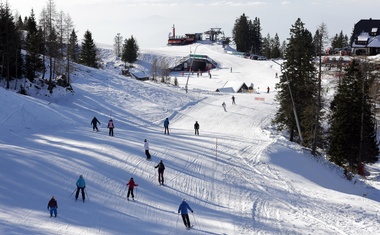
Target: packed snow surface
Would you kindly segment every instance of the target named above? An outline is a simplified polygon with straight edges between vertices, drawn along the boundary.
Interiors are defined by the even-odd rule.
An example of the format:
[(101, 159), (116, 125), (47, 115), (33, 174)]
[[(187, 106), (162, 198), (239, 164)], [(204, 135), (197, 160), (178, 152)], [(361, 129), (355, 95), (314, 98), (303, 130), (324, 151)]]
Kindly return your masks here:
[[(51, 95), (29, 87), (27, 97), (0, 88), (0, 157), (0, 234), (100, 234), (104, 235), (119, 234), (226, 234), (230, 235), (267, 234), (379, 234), (380, 188), (378, 181), (379, 168), (377, 164), (367, 167), (371, 174), (367, 179), (355, 177), (351, 182), (344, 178), (341, 169), (327, 162), (323, 156), (315, 157), (307, 150), (289, 141), (270, 125), (278, 106), (275, 99), (276, 73), (281, 74), (280, 66), (272, 61), (254, 61), (234, 55), (216, 44), (196, 44), (182, 47), (166, 47), (141, 51), (140, 60), (135, 64), (136, 68), (149, 74), (149, 64), (154, 58), (172, 63), (192, 53), (207, 55), (218, 63), (218, 67), (211, 70), (212, 78), (207, 75), (172, 73), (170, 79), (178, 78), (178, 86), (149, 81), (143, 82), (120, 75), (120, 63), (109, 49), (101, 49), (104, 68), (98, 70), (78, 65), (72, 75), (73, 93), (58, 89)], [(223, 93), (214, 91), (228, 82), (242, 82), (255, 85), (256, 93)], [(187, 231), (177, 210), (184, 197), (194, 211), (189, 217), (193, 228)], [(85, 202), (75, 200), (76, 181), (81, 173), (85, 177), (87, 198)], [(50, 218), (46, 205), (53, 195), (58, 200), (58, 218)], [(135, 201), (128, 201), (126, 184), (132, 176), (138, 185), (135, 189)], [(156, 166), (161, 159), (165, 165), (165, 186), (159, 186)], [(95, 115), (101, 123), (99, 132), (93, 132), (90, 122)], [(150, 145), (151, 161), (146, 161), (143, 147), (146, 138)], [(115, 124), (114, 137), (108, 135), (107, 122), (111, 117)], [(169, 118), (170, 136), (163, 133), (163, 120)], [(200, 123), (200, 136), (194, 136), (194, 121)], [(236, 105), (231, 104), (231, 95), (236, 96)], [(225, 112), (221, 105), (224, 101), (227, 105)], [(188, 94), (184, 89), (188, 78)]]

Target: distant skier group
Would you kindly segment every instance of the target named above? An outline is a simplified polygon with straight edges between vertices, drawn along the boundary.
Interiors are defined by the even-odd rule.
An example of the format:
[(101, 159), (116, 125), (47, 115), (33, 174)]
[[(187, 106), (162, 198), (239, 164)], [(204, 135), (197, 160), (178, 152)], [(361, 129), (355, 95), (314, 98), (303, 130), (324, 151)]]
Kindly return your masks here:
[[(87, 194), (86, 189), (86, 183), (82, 174), (81, 174), (76, 182), (76, 189), (70, 196), (75, 193), (75, 201), (77, 201), (81, 193), (82, 202), (85, 203)], [(190, 221), (188, 214), (189, 209), (193, 214), (193, 211), (184, 198), (182, 202), (179, 206), (178, 211), (181, 214), (184, 224), (188, 230), (191, 228)], [(58, 205), (57, 201), (53, 195), (48, 203), (47, 208), (50, 214), (50, 217), (57, 217), (57, 213)], [(135, 201), (134, 188), (138, 186), (135, 182), (132, 176), (129, 181), (125, 184), (128, 189), (127, 196), (127, 200), (131, 199)], [(164, 186), (164, 176), (165, 166), (162, 159), (155, 167), (158, 171), (158, 181), (160, 186)], [(147, 139), (144, 139), (144, 148), (147, 161), (151, 159), (151, 155), (149, 151), (149, 144)], [(90, 123), (93, 127), (93, 131), (99, 132), (97, 124), (101, 125), (100, 121), (94, 116)], [(114, 123), (112, 119), (110, 119), (107, 126), (109, 130), (109, 136), (113, 136)], [(167, 117), (164, 121), (164, 134), (169, 134), (169, 120)], [(199, 135), (200, 126), (197, 120), (194, 125), (195, 135)]]

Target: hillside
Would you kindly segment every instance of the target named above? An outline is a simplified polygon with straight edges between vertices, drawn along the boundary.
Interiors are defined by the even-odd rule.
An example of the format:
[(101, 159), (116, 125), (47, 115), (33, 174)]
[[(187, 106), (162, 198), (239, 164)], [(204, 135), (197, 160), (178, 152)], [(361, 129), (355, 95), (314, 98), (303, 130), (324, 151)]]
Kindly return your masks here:
[[(60, 91), (48, 96), (41, 91), (28, 90), (31, 96), (22, 96), (0, 88), (0, 98), (3, 104), (0, 108), (0, 174), (1, 178), (0, 197), (0, 234), (230, 234), (375, 234), (379, 232), (380, 188), (377, 177), (379, 167), (375, 164), (371, 169), (373, 174), (371, 179), (355, 178), (352, 182), (342, 178), (342, 171), (320, 157), (316, 158), (297, 145), (288, 141), (272, 129), (270, 122), (276, 110), (275, 94), (276, 72), (280, 73), (278, 65), (270, 61), (254, 61), (234, 56), (223, 51), (219, 45), (199, 45), (196, 53), (207, 54), (219, 63), (220, 67), (212, 71), (213, 78), (190, 76), (189, 93), (185, 93), (183, 88), (187, 78), (178, 73), (179, 87), (158, 83), (137, 81), (120, 75), (119, 63), (107, 49), (102, 50), (104, 69), (99, 70), (78, 66), (72, 78), (75, 93)], [(166, 47), (155, 50), (142, 50), (141, 59), (135, 66), (149, 73), (149, 62), (154, 57), (167, 60), (173, 56), (184, 57), (191, 49), (187, 47)], [(212, 92), (227, 81), (242, 81), (247, 84), (254, 83), (262, 92), (258, 94), (235, 94), (237, 105), (231, 105), (231, 94)], [(195, 228), (186, 230), (176, 210), (184, 197), (194, 211), (189, 217)], [(87, 202), (74, 201), (75, 183), (81, 173), (86, 180)], [(126, 183), (132, 176), (139, 186), (135, 190), (136, 201), (126, 201)], [(58, 202), (58, 218), (50, 218), (46, 206), (53, 194)], [(156, 166), (161, 159), (165, 165), (165, 186), (158, 186)], [(152, 160), (146, 161), (143, 148), (144, 138), (149, 141)], [(115, 137), (108, 136), (107, 123), (111, 117), (115, 123)], [(93, 132), (90, 122), (95, 115), (101, 123), (99, 132)], [(166, 117), (170, 119), (170, 135), (163, 135), (163, 122)], [(200, 135), (195, 137), (193, 127), (196, 120), (200, 123)], [(227, 102), (227, 113), (221, 106), (222, 102)], [(271, 89), (270, 93), (263, 92), (268, 85)]]

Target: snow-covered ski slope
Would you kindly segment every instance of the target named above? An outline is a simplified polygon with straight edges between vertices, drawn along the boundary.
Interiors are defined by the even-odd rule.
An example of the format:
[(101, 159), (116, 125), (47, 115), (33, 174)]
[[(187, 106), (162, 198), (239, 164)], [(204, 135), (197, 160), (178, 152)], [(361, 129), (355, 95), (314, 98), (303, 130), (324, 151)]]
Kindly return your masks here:
[[(119, 75), (119, 64), (110, 51), (102, 50), (105, 66), (103, 70), (99, 70), (78, 66), (72, 77), (75, 94), (57, 91), (50, 97), (30, 89), (31, 96), (22, 96), (0, 88), (0, 181), (0, 234), (148, 234), (227, 234), (231, 235), (264, 234), (377, 234), (380, 230), (379, 216), (380, 206), (379, 185), (375, 178), (365, 180), (356, 178), (354, 183), (344, 179), (340, 170), (320, 158), (315, 158), (305, 150), (273, 131), (270, 125), (276, 109), (274, 85), (278, 81), (274, 76), (275, 72), (280, 73), (278, 65), (270, 61), (254, 61), (241, 58), (224, 52), (220, 45), (202, 45), (197, 48), (196, 54), (207, 54), (222, 66), (211, 71), (214, 77), (190, 75), (188, 94), (183, 90), (188, 75), (171, 74), (178, 77), (179, 87), (157, 83), (136, 81)], [(142, 51), (137, 67), (148, 70), (150, 60), (186, 56), (196, 45), (185, 47), (171, 47), (159, 48), (155, 51)], [(253, 82), (263, 92), (269, 85), (272, 92), (257, 94), (235, 94), (236, 105), (231, 104), (231, 94), (215, 93), (215, 89), (222, 86), (227, 81), (243, 81), (248, 85)], [(176, 210), (184, 197), (195, 212), (189, 216), (194, 229), (186, 230)], [(86, 181), (87, 199), (85, 203), (74, 201), (75, 183), (81, 173)], [(139, 186), (135, 190), (136, 201), (126, 201), (127, 188), (125, 184), (132, 177)], [(58, 202), (58, 218), (50, 218), (46, 206), (53, 194)], [(161, 159), (165, 165), (165, 186), (159, 186), (156, 166)], [(109, 137), (106, 126), (110, 116), (115, 122), (115, 137)], [(145, 160), (143, 140), (148, 138), (152, 160)], [(93, 132), (90, 122), (95, 115), (100, 121), (99, 132)], [(170, 135), (163, 135), (163, 121), (167, 116), (170, 121)], [(193, 126), (196, 120), (200, 125), (200, 135), (195, 137)], [(222, 101), (227, 103), (227, 113), (221, 107)], [(372, 168), (373, 173), (379, 172), (375, 164)]]

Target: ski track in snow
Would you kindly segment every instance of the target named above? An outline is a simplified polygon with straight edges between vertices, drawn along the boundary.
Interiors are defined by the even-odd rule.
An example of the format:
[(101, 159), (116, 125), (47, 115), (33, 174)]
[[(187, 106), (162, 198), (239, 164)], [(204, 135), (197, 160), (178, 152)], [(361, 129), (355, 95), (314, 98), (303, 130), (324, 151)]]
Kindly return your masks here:
[[(318, 166), (309, 163), (317, 161), (300, 147), (285, 140), (268, 129), (276, 107), (273, 97), (265, 94), (235, 94), (237, 105), (231, 105), (231, 95), (194, 89), (185, 96), (182, 89), (164, 84), (148, 82), (144, 83), (109, 72), (79, 66), (80, 73), (73, 78), (76, 95), (53, 99), (49, 104), (43, 100), (16, 97), (19, 101), (16, 106), (1, 92), (4, 103), (10, 111), (0, 117), (3, 132), (8, 134), (8, 123), (17, 117), (11, 132), (17, 139), (3, 135), (0, 145), (0, 153), (3, 157), (0, 167), (0, 175), (3, 181), (0, 190), (2, 202), (0, 209), (0, 234), (56, 234), (232, 234), (376, 234), (380, 229), (378, 218), (380, 208), (375, 190), (356, 188), (333, 172), (326, 170), (315, 178), (304, 176), (301, 171), (318, 172), (322, 169), (293, 169), (286, 162), (306, 161), (305, 165)], [(200, 45), (197, 51), (209, 54), (221, 65), (215, 71), (238, 71), (243, 62), (251, 67), (254, 62), (225, 54), (220, 47)], [(177, 211), (181, 199), (185, 197), (194, 211), (189, 217), (194, 228), (187, 232)], [(86, 202), (75, 201), (75, 182), (79, 174), (83, 174), (86, 180)], [(58, 218), (50, 218), (46, 209), (47, 199), (54, 193), (59, 203)], [(127, 183), (131, 176), (139, 186), (135, 188), (135, 201), (127, 201)], [(161, 159), (165, 165), (165, 186), (159, 186), (156, 166)], [(92, 116), (97, 116), (101, 123), (99, 132), (93, 132), (89, 123)], [(149, 140), (152, 159), (147, 162), (143, 148), (144, 137)], [(115, 137), (108, 136), (107, 122), (110, 117), (115, 120)], [(163, 121), (168, 116), (170, 120), (170, 135), (163, 135)], [(257, 70), (268, 70), (272, 76), (274, 71), (268, 64), (264, 66), (252, 66)], [(336, 189), (332, 183), (324, 182), (324, 173), (338, 184), (341, 188)], [(193, 126), (196, 120), (200, 123), (200, 135), (195, 137)], [(364, 198), (356, 193), (365, 191), (371, 198)], [(227, 113), (221, 107), (222, 101), (227, 103)], [(47, 115), (34, 115), (33, 108)], [(265, 97), (265, 101), (254, 100), (256, 96)], [(197, 79), (191, 78), (190, 85), (196, 83)], [(16, 165), (18, 170), (6, 167)]]

